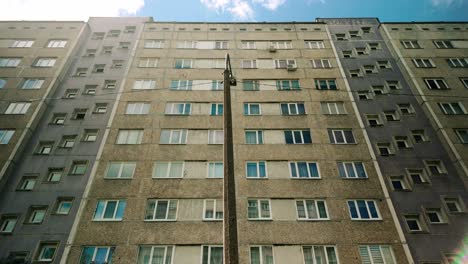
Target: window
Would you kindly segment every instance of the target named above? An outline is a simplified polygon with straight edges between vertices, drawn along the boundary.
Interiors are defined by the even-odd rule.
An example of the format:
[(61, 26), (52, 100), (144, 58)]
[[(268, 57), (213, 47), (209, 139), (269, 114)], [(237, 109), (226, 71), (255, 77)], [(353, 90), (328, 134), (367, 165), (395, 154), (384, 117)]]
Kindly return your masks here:
[(35, 185), (37, 180), (37, 176), (23, 176), (18, 186), (17, 190), (22, 191), (32, 191)]
[(88, 69), (86, 68), (77, 68), (74, 76), (79, 77), (85, 77), (87, 73)]
[(344, 58), (351, 58), (353, 57), (353, 53), (352, 50), (343, 50), (342, 53)]
[(93, 32), (91, 39), (96, 40), (102, 40), (104, 38), (105, 34), (104, 32)]
[(122, 49), (129, 49), (129, 48), (131, 44), (130, 42), (119, 42), (119, 48)]
[(346, 203), (348, 203), (349, 212), (352, 220), (379, 220), (380, 218), (377, 207), (375, 201), (371, 200), (350, 200)]
[(261, 108), (259, 103), (244, 103), (244, 115), (261, 115)]
[(40, 141), (38, 145), (35, 152), (37, 154), (45, 155), (49, 155), (51, 153), (54, 143), (53, 141)]
[(426, 166), (428, 171), (433, 175), (438, 175), (446, 173), (446, 172), (445, 168), (440, 160), (424, 160), (424, 162)]
[(223, 114), (223, 104), (221, 103), (213, 103), (212, 102), (211, 107), (210, 115), (215, 116), (222, 116)]
[(372, 96), (370, 92), (368, 91), (359, 91), (357, 92), (359, 100), (368, 100), (372, 99)]
[(330, 143), (335, 144), (355, 144), (356, 142), (355, 140), (351, 129), (328, 129), (328, 132)]
[(362, 56), (363, 55), (367, 55), (368, 53), (366, 48), (364, 47), (357, 47), (359, 48), (355, 48), (355, 54)]
[[(139, 250), (139, 254), (137, 263), (140, 264), (161, 264), (166, 263), (168, 264), (173, 263), (172, 260), (174, 253), (175, 246), (163, 246), (159, 245), (157, 246), (140, 246)], [(110, 260), (109, 263), (111, 263)]]
[(86, 115), (87, 109), (76, 108), (73, 113), (72, 118), (76, 120), (82, 120), (84, 119)]
[(467, 68), (468, 66), (468, 59), (466, 58), (448, 58), (447, 61), (448, 65), (453, 68)]
[(158, 58), (152, 58), (149, 57), (145, 58), (139, 58), (138, 65), (138, 67), (147, 68), (153, 68), (157, 67), (158, 63)]
[(316, 179), (320, 178), (319, 168), (317, 163), (315, 162), (309, 162), (301, 161), (299, 162), (289, 162), (289, 165), (291, 178), (296, 179)]
[(103, 46), (101, 53), (105, 55), (109, 55), (113, 53), (112, 52), (113, 46)]
[(336, 40), (343, 41), (341, 40), (346, 40), (346, 34), (340, 33), (339, 34), (335, 34)]
[(440, 208), (429, 208), (425, 210), (426, 216), (426, 217), (429, 221), (431, 224), (435, 224), (446, 223), (446, 218), (444, 214), (442, 212)]
[(338, 259), (336, 251), (336, 248), (333, 246), (303, 246), (302, 249), (303, 254), (304, 258), (304, 264), (338, 264)]
[(401, 89), (401, 86), (399, 81), (387, 80), (386, 82), (385, 80), (386, 86), (387, 88), (391, 90), (397, 90)]
[(224, 167), (223, 162), (208, 162), (207, 166), (208, 168), (208, 178), (223, 178), (224, 176)]
[(166, 103), (165, 114), (168, 115), (190, 115), (191, 111), (191, 104), (189, 103)]
[(40, 242), (38, 250), (37, 261), (42, 262), (52, 262), (54, 259), (59, 243), (57, 242)]
[(274, 262), (273, 250), (272, 246), (251, 246), (250, 249), (250, 264), (273, 264)]
[(144, 130), (142, 129), (119, 129), (116, 144), (141, 144)]
[(248, 219), (251, 220), (269, 220), (271, 219), (270, 206), (270, 200), (266, 199), (248, 199)]
[(289, 67), (295, 68), (297, 67), (296, 62), (294, 59), (290, 59), (286, 60), (274, 60), (275, 64), (275, 68), (280, 69), (284, 69), (291, 68)]
[(0, 129), (0, 145), (4, 144), (8, 144), (11, 139), (13, 136), (15, 132), (15, 130), (8, 130)]
[(112, 60), (112, 63), (111, 68), (117, 69), (121, 69), (123, 66), (124, 60)]
[(176, 44), (176, 48), (179, 49), (195, 49), (197, 46), (197, 42), (195, 41), (178, 41)]
[(246, 91), (256, 91), (260, 90), (259, 87), (260, 87), (259, 82), (260, 81), (254, 80), (244, 80), (243, 83), (243, 90)]
[(367, 114), (366, 117), (368, 123), (370, 127), (375, 127), (382, 126), (383, 124), (381, 119), (379, 115), (369, 114)]
[(228, 42), (226, 41), (215, 41), (215, 47), (213, 48), (218, 49), (228, 49)]
[(409, 185), (407, 182), (406, 178), (403, 176), (393, 176), (389, 178), (392, 186), (395, 191), (400, 191), (409, 190)]
[(176, 129), (170, 130), (163, 130), (165, 129), (161, 130), (160, 140), (160, 144), (186, 144), (187, 138), (187, 130), (174, 130)]
[(412, 59), (412, 60), (414, 64), (417, 68), (434, 68), (436, 67), (432, 60), (430, 59), (421, 58), (419, 59)]
[(107, 103), (96, 103), (94, 109), (93, 113), (98, 114), (102, 114), (107, 112)]
[(265, 178), (267, 177), (266, 162), (264, 161), (260, 161), (256, 162), (252, 161), (248, 161), (247, 163), (246, 161), (246, 177), (249, 178)]
[(400, 120), (400, 117), (396, 111), (384, 111), (384, 115), (387, 121), (396, 121)]
[(331, 64), (329, 59), (312, 59), (311, 62), (312, 68), (331, 68)]
[(0, 222), (0, 234), (8, 233), (12, 233), (15, 227), (18, 220), (18, 216), (10, 215), (5, 215), (1, 217)]
[(368, 48), (371, 50), (377, 50), (381, 49), (381, 47), (379, 43), (368, 43)]
[(256, 61), (257, 60), (242, 60), (241, 63), (241, 68), (248, 69), (252, 69), (257, 68)]
[(284, 115), (305, 115), (305, 108), (303, 103), (282, 103), (280, 104), (281, 110), (281, 114)]
[(67, 42), (66, 40), (49, 40), (48, 44), (47, 45), (48, 48), (64, 48), (66, 46)]
[(59, 197), (57, 200), (55, 208), (54, 213), (58, 215), (68, 215), (71, 209), (73, 201), (73, 198), (69, 198)]
[(96, 55), (97, 51), (96, 49), (87, 49), (85, 52), (84, 56), (87, 57), (94, 57)]
[(156, 81), (154, 80), (135, 80), (133, 87), (133, 89), (138, 90), (144, 90), (155, 89)]
[(271, 41), (270, 43), (270, 47), (271, 46), (277, 49), (291, 49), (292, 47), (291, 41)]
[(69, 174), (72, 175), (83, 175), (86, 173), (87, 167), (87, 161), (73, 161), (70, 170)]
[(340, 177), (343, 178), (350, 179), (363, 178), (367, 178), (367, 174), (363, 163), (362, 162), (352, 161), (339, 161), (341, 162), (337, 162), (338, 169)]
[(376, 65), (363, 65), (363, 69), (366, 74), (373, 74), (378, 72), (375, 66)]
[(151, 49), (158, 49), (163, 48), (164, 44), (164, 41), (162, 40), (157, 40), (151, 39), (153, 40), (145, 40), (144, 44), (144, 48)]
[(98, 133), (98, 130), (96, 129), (85, 129), (84, 132), (83, 138), (82, 140), (86, 142), (92, 142), (96, 141)]
[(48, 171), (47, 178), (44, 180), (48, 183), (56, 183), (60, 182), (61, 178), (63, 174), (64, 169), (62, 168), (49, 168)]
[(177, 211), (178, 200), (166, 200), (148, 199), (146, 207), (145, 220), (154, 221), (176, 221)]
[(312, 143), (312, 139), (311, 135), (310, 130), (287, 130), (285, 131), (284, 132), (285, 140), (286, 144), (310, 144)]
[(321, 102), (321, 109), (323, 114), (335, 115), (340, 114), (346, 114), (346, 110), (343, 102)]
[(334, 79), (315, 79), (315, 85), (316, 89), (321, 90), (337, 90), (336, 80)]
[(223, 264), (223, 246), (213, 246), (209, 245), (211, 246), (203, 246), (202, 248), (203, 252), (202, 259), (202, 264)]
[(101, 264), (112, 263), (112, 258), (115, 248), (113, 247), (108, 247), (88, 246), (84, 246), (83, 249), (80, 259), (80, 264)]
[[(458, 137), (461, 143), (466, 144), (468, 143), (468, 129), (454, 129), (454, 130)], [(0, 133), (0, 142), (2, 142), (1, 137), (1, 130)]]
[(283, 91), (296, 90), (300, 90), (299, 80), (277, 80), (276, 82), (276, 86), (278, 90)]
[(416, 232), (423, 231), (420, 221), (420, 219), (419, 215), (407, 215), (405, 216), (404, 216), (407, 227), (410, 232)]
[(5, 78), (0, 78), (0, 89), (4, 88), (7, 82), (7, 79)]
[(460, 80), (466, 89), (467, 87), (468, 89), (468, 78), (460, 78)]
[(381, 156), (387, 156), (394, 155), (394, 151), (390, 143), (376, 143), (377, 148)]
[(360, 38), (359, 31), (349, 31), (349, 34), (350, 38)]
[(246, 144), (263, 144), (263, 131), (259, 130), (248, 130), (246, 131), (245, 132), (245, 136)]
[(256, 49), (256, 45), (255, 41), (242, 41), (241, 44), (241, 48), (244, 49)]
[(445, 102), (443, 103), (438, 103), (444, 114), (449, 115), (462, 115), (466, 114), (466, 112), (464, 106), (459, 102)]
[[(361, 263), (365, 264), (366, 263), (375, 263), (396, 264), (396, 263), (391, 246), (385, 245), (363, 245), (359, 246), (359, 252), (361, 259)], [(386, 262), (381, 262), (384, 261)]]
[(210, 199), (205, 199), (204, 202), (204, 207), (203, 220), (223, 220), (223, 202), (222, 200)]
[(120, 30), (109, 30), (107, 34), (107, 37), (112, 37), (110, 38), (118, 37), (120, 34)]
[(192, 85), (193, 81), (189, 80), (172, 80), (171, 83), (171, 90), (192, 90)]
[(455, 47), (451, 44), (453, 43), (449, 40), (434, 40), (433, 42), (436, 48), (441, 49), (452, 49)]
[(124, 179), (133, 178), (133, 175), (135, 171), (136, 166), (136, 162), (109, 162), (108, 164), (106, 173), (105, 178), (111, 178)]
[(21, 58), (0, 58), (0, 67), (17, 67), (21, 61)]
[(47, 209), (47, 206), (31, 206), (28, 211), (25, 221), (26, 224), (41, 224), (43, 221), (44, 220)]
[(324, 200), (297, 200), (296, 203), (297, 216), (299, 220), (327, 220), (329, 219), (325, 202)]
[(441, 79), (431, 79), (425, 78), (424, 81), (428, 89), (435, 90), (445, 90), (450, 88), (448, 86), (444, 79), (440, 78)]
[(464, 211), (461, 205), (460, 199), (456, 198), (445, 198), (443, 199), (446, 207), (450, 213), (459, 213)]
[(408, 138), (405, 136), (395, 136), (394, 138), (395, 142), (395, 146), (396, 145), (398, 149), (406, 149), (410, 148), (410, 143), (409, 145)]
[(217, 91), (224, 90), (224, 86), (223, 81), (219, 80), (212, 80), (212, 90)]
[(391, 65), (389, 61), (377, 61), (377, 65), (379, 69), (391, 69)]
[(14, 48), (28, 48), (33, 46), (34, 42), (33, 40), (15, 40), (11, 46), (9, 47)]
[(398, 108), (402, 115), (407, 115), (414, 114), (415, 112), (412, 106), (410, 105), (412, 104), (397, 104)]
[(10, 103), (4, 114), (25, 114), (28, 110), (31, 104), (32, 103), (26, 102), (13, 102), (15, 103)]
[(176, 59), (175, 62), (175, 68), (178, 69), (187, 69), (192, 68), (193, 61), (190, 59)]
[(71, 148), (75, 145), (75, 141), (77, 136), (75, 135), (70, 135), (66, 136), (63, 136), (60, 143), (60, 147), (63, 148)]
[(363, 77), (363, 75), (361, 69), (352, 69), (354, 70), (349, 70), (349, 73), (350, 77), (354, 78)]
[(56, 61), (56, 59), (54, 58), (39, 58), (35, 61), (34, 66), (37, 67), (53, 67), (55, 65)]
[(97, 85), (85, 85), (85, 90), (83, 94), (86, 95), (95, 95), (96, 93)]
[(425, 130), (413, 130), (412, 129), (411, 134), (413, 138), (415, 143), (420, 143), (428, 141), (428, 139), (424, 131)]
[(401, 43), (405, 49), (421, 49), (421, 46), (419, 44), (417, 40), (405, 40), (401, 41)]
[(127, 105), (125, 114), (132, 115), (144, 115), (149, 113), (150, 105), (149, 103), (128, 103)]
[(153, 169), (152, 177), (155, 178), (182, 178), (184, 175), (184, 162), (182, 161), (173, 161), (169, 162), (161, 161), (157, 161), (159, 162), (155, 162)]
[(126, 201), (124, 200), (99, 200), (97, 203), (96, 209), (93, 216), (93, 220), (96, 221), (121, 221), (123, 218), (124, 211), (126, 206)]
[(224, 131), (222, 130), (209, 130), (208, 133), (208, 144), (223, 144), (224, 142)]
[(324, 43), (322, 40), (306, 40), (305, 42), (306, 48), (311, 49), (323, 49), (325, 48)]

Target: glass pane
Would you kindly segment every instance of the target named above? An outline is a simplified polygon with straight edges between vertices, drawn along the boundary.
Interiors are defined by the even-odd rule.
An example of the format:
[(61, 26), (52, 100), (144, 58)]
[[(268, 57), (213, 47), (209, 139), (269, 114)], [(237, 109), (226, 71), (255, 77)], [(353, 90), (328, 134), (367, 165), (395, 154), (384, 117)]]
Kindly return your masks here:
[(317, 264), (327, 264), (326, 261), (324, 251), (322, 246), (314, 246), (315, 259), (316, 263)]
[(172, 219), (172, 220), (176, 219), (177, 205), (177, 201), (175, 200), (171, 200), (169, 203), (169, 208), (168, 215), (167, 219)]
[(208, 219), (212, 219), (214, 216), (214, 200), (206, 200), (205, 203), (205, 215), (204, 217)]
[(285, 138), (286, 144), (292, 144), (294, 143), (293, 139), (293, 135), (292, 131), (284, 131)]
[(156, 162), (155, 165), (153, 173), (153, 177), (162, 178), (167, 176), (168, 166), (169, 166), (169, 162)]
[(147, 204), (146, 212), (145, 217), (145, 219), (153, 219), (153, 216), (155, 205), (156, 202), (153, 200), (149, 200)]
[(168, 144), (169, 142), (170, 135), (170, 131), (168, 130), (162, 130), (161, 132), (160, 139), (160, 143), (164, 144)]
[(302, 115), (305, 114), (305, 109), (304, 104), (299, 104), (297, 105), (298, 107), (298, 114)]
[(266, 169), (265, 162), (259, 162), (259, 176), (262, 177), (266, 177)]
[(154, 247), (153, 251), (152, 262), (151, 264), (164, 264), (164, 261), (165, 247)]
[(293, 177), (297, 177), (296, 163), (290, 163), (291, 176)]
[(325, 218), (329, 217), (327, 215), (325, 204), (325, 202), (323, 201), (317, 201), (317, 206), (319, 213), (320, 218)]
[(367, 177), (366, 176), (365, 169), (364, 170), (364, 165), (360, 162), (356, 162), (354, 163), (357, 173), (358, 177), (363, 178)]
[(302, 201), (296, 201), (296, 205), (299, 219), (300, 218), (306, 218), (305, 208), (304, 206), (304, 202)]
[(286, 104), (281, 104), (281, 111), (282, 115), (288, 115), (289, 113), (288, 109), (288, 105)]
[(82, 253), (80, 260), (80, 264), (90, 264), (92, 260), (92, 258), (94, 254), (95, 247), (84, 247)]
[(215, 166), (214, 177), (219, 178), (223, 178), (224, 176), (224, 172), (223, 163), (215, 163)]
[(183, 173), (183, 162), (171, 162), (170, 166), (169, 177), (172, 178), (178, 177), (182, 177)]
[(124, 163), (121, 177), (124, 178), (131, 178), (133, 175), (136, 164), (134, 163)]
[(355, 142), (352, 131), (350, 130), (345, 130), (344, 132), (347, 144), (348, 143), (355, 143)]
[(314, 264), (313, 260), (312, 249), (311, 247), (303, 247), (304, 263), (305, 264)]
[(114, 213), (117, 205), (117, 202), (115, 201), (108, 201), (107, 204), (104, 214), (103, 218), (109, 219), (114, 217)]
[(263, 260), (263, 264), (273, 264), (273, 256), (272, 247), (270, 246), (263, 246), (262, 248)]
[(353, 163), (345, 163), (347, 173), (349, 178), (355, 178), (356, 176), (354, 169)]
[(317, 214), (316, 205), (315, 207), (315, 202), (311, 200), (306, 200), (306, 205), (308, 217), (310, 219), (316, 219), (318, 218)]
[(247, 163), (247, 177), (255, 177), (259, 176), (257, 174), (257, 163), (256, 163), (250, 162), (252, 163)]
[(319, 173), (318, 168), (316, 163), (310, 163), (308, 164), (311, 177), (316, 178), (316, 177), (318, 178), (319, 177)]
[(94, 215), (94, 219), (98, 219), (102, 218), (103, 208), (104, 210), (105, 201), (99, 201), (97, 205), (96, 210)]
[(221, 247), (211, 247), (211, 253), (210, 260), (210, 264), (222, 264), (223, 262), (223, 248)]
[(254, 144), (258, 143), (256, 141), (256, 132), (254, 131), (247, 131), (246, 133), (245, 131), (246, 139), (246, 144)]
[(335, 248), (333, 247), (326, 247), (326, 251), (328, 259), (328, 264), (338, 264), (337, 256), (336, 255)]
[(350, 211), (351, 217), (351, 218), (355, 219), (353, 218), (357, 218), (359, 217), (358, 215), (354, 201), (348, 201), (348, 206)]
[(155, 219), (166, 219), (166, 214), (168, 207), (168, 201), (158, 201), (156, 210)]
[(293, 134), (294, 132), (294, 136), (295, 144), (299, 144), (303, 143), (303, 140), (301, 135), (302, 135), (301, 131), (294, 131)]
[(361, 218), (367, 219), (369, 218), (369, 214), (366, 206), (366, 202), (363, 200), (357, 200), (357, 204)]
[(269, 201), (260, 201), (261, 211), (261, 217), (264, 218), (269, 218), (270, 216), (270, 214)]
[(335, 138), (335, 143), (344, 143), (344, 138), (341, 130), (337, 130), (339, 131), (333, 131), (333, 134)]
[(95, 258), (95, 260), (94, 260), (96, 264), (104, 264), (102, 263), (106, 262), (106, 257), (108, 249), (109, 248), (98, 248), (97, 251)]
[(375, 203), (372, 201), (368, 201), (367, 204), (369, 208), (370, 213), (373, 219), (374, 218), (378, 218), (378, 215), (377, 210), (375, 206)]
[(248, 201), (248, 218), (257, 218), (259, 217), (258, 212), (257, 201), (255, 200), (250, 200), (252, 201)]
[(261, 264), (260, 261), (260, 251), (259, 247), (251, 247), (250, 252), (250, 264)]
[(260, 113), (260, 105), (258, 104), (254, 104), (250, 105), (250, 114), (255, 115), (259, 115)]
[(310, 131), (302, 131), (304, 140), (304, 143), (307, 144), (312, 143), (312, 141)]
[(305, 162), (299, 162), (297, 163), (298, 165), (299, 177), (301, 178), (305, 178), (309, 177), (308, 168), (307, 163)]
[(118, 209), (117, 207), (116, 219), (122, 219), (123, 217), (124, 212), (126, 205), (126, 201), (121, 200), (120, 202), (119, 200)]

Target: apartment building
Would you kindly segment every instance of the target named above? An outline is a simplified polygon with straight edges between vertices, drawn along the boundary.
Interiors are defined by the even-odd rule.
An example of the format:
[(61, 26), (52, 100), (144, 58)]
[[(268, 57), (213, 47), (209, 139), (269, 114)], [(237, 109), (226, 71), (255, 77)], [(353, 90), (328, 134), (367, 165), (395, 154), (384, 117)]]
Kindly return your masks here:
[[(118, 87), (125, 79), (126, 65), (131, 59), (131, 49), (135, 45), (137, 32), (143, 25), (144, 18), (91, 18), (87, 24), (75, 23), (18, 23), (15, 27), (28, 27), (30, 32), (38, 32), (36, 40), (30, 35), (32, 45), (28, 43), (19, 50), (5, 51), (6, 54), (24, 54), (28, 63), (34, 63), (31, 67), (25, 65), (23, 69), (12, 68), (22, 75), (15, 76), (13, 71), (9, 76), (2, 98), (9, 99), (9, 106), (1, 117), (4, 121), (0, 124), (16, 128), (15, 134), (22, 134), (21, 127), (26, 125), (26, 121), (35, 125), (30, 138), (15, 163), (11, 174), (5, 177), (0, 197), (1, 230), (0, 257), (25, 258), (36, 262), (49, 262), (61, 256), (74, 221), (108, 122), (111, 110), (116, 100)], [(35, 117), (28, 113), (35, 109), (26, 107), (33, 104), (44, 109), (35, 111)], [(13, 109), (12, 104), (27, 101), (20, 112), (19, 107)], [(34, 87), (26, 85), (33, 77), (37, 80)], [(50, 58), (47, 63), (42, 63), (44, 57)], [(8, 72), (1, 71), (3, 77)], [(70, 49), (68, 57), (64, 57)]]
[(317, 19), (326, 22), (351, 89), (370, 142), (384, 179), (388, 191), (398, 214), (398, 218), (414, 259), (419, 263), (436, 263), (444, 257), (449, 258), (453, 254), (452, 249), (459, 247), (465, 233), (466, 216), (460, 214), (461, 210), (452, 210), (451, 203), (457, 208), (461, 208), (462, 201), (467, 199), (462, 171), (457, 171), (457, 164), (452, 160), (431, 124), (410, 88), (411, 82), (406, 80), (400, 68), (405, 66), (397, 63), (398, 59), (393, 57), (387, 43), (382, 36), (383, 32), (377, 19), (333, 19)]
[[(252, 23), (209, 23), (155, 22), (150, 18), (91, 18), (77, 33), (73, 47), (69, 46), (71, 37), (53, 37), (67, 42), (63, 49), (69, 48), (67, 62), (59, 71), (60, 77), (48, 96), (43, 95), (44, 111), (31, 119), (36, 125), (20, 151), (17, 164), (5, 171), (0, 199), (0, 258), (22, 259), (37, 263), (185, 263), (220, 264), (223, 256), (223, 74), (225, 54), (229, 53), (237, 85), (231, 88), (239, 254), (240, 263), (263, 264), (302, 264), (395, 263), (442, 264), (461, 263), (467, 219), (466, 174), (464, 170), (466, 139), (463, 115), (434, 115), (424, 98), (435, 98), (422, 93), (418, 83), (440, 86), (448, 79), (452, 94), (463, 104), (468, 90), (455, 84), (455, 78), (463, 85), (465, 69), (456, 66), (456, 78), (449, 67), (417, 77), (405, 61), (413, 60), (413, 55), (401, 56), (400, 46), (410, 35), (400, 35), (387, 27), (414, 28), (426, 25), (381, 23), (375, 18), (338, 19), (318, 19), (314, 22)], [(450, 39), (458, 48), (426, 53), (430, 61), (444, 61), (432, 54), (446, 54), (449, 65), (466, 65), (466, 24), (447, 24), (439, 39)], [(0, 92), (1, 99), (9, 99), (15, 92), (8, 86)], [(421, 39), (432, 39), (428, 34), (440, 26), (436, 24), (427, 32), (421, 29)], [(11, 139), (0, 147), (11, 148), (16, 132)], [(449, 97), (439, 94), (434, 106)], [(0, 68), (0, 77), (7, 75), (9, 69)], [(5, 58), (11, 58), (10, 49), (5, 49)]]

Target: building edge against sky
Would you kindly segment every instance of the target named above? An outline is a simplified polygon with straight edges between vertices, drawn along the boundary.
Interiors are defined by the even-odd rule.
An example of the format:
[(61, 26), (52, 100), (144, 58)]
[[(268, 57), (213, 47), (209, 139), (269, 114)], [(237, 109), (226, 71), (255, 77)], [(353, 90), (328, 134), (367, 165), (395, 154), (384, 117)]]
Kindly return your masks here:
[(2, 22), (0, 57), (0, 136), (3, 160), (11, 165), (3, 166), (0, 198), (1, 258), (13, 253), (35, 261), (73, 263), (110, 260), (119, 263), (132, 263), (153, 257), (176, 263), (218, 263), (222, 238), (221, 177), (222, 133), (222, 71), (225, 53), (230, 52), (238, 85), (232, 91), (240, 258), (242, 263), (313, 263), (312, 256), (321, 256), (329, 263), (364, 263), (382, 258), (388, 263), (453, 263), (466, 248), (466, 165), (468, 134), (466, 110), (468, 85), (467, 23), (383, 23), (369, 18), (319, 19), (315, 22), (269, 23), (217, 23), (153, 22), (151, 18), (91, 18), (88, 23)]

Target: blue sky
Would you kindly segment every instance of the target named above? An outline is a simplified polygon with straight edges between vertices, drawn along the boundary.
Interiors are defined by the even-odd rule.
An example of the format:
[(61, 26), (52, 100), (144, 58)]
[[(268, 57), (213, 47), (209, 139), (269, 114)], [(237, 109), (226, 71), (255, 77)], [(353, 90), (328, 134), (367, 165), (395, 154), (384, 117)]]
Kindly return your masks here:
[(80, 20), (85, 21), (91, 16), (150, 16), (159, 21), (202, 21), (206, 22), (225, 21), (312, 21), (318, 17), (379, 17), (382, 22), (407, 21), (468, 21), (468, 0), (7, 0), (8, 4), (4, 4), (0, 10), (0, 20)]

